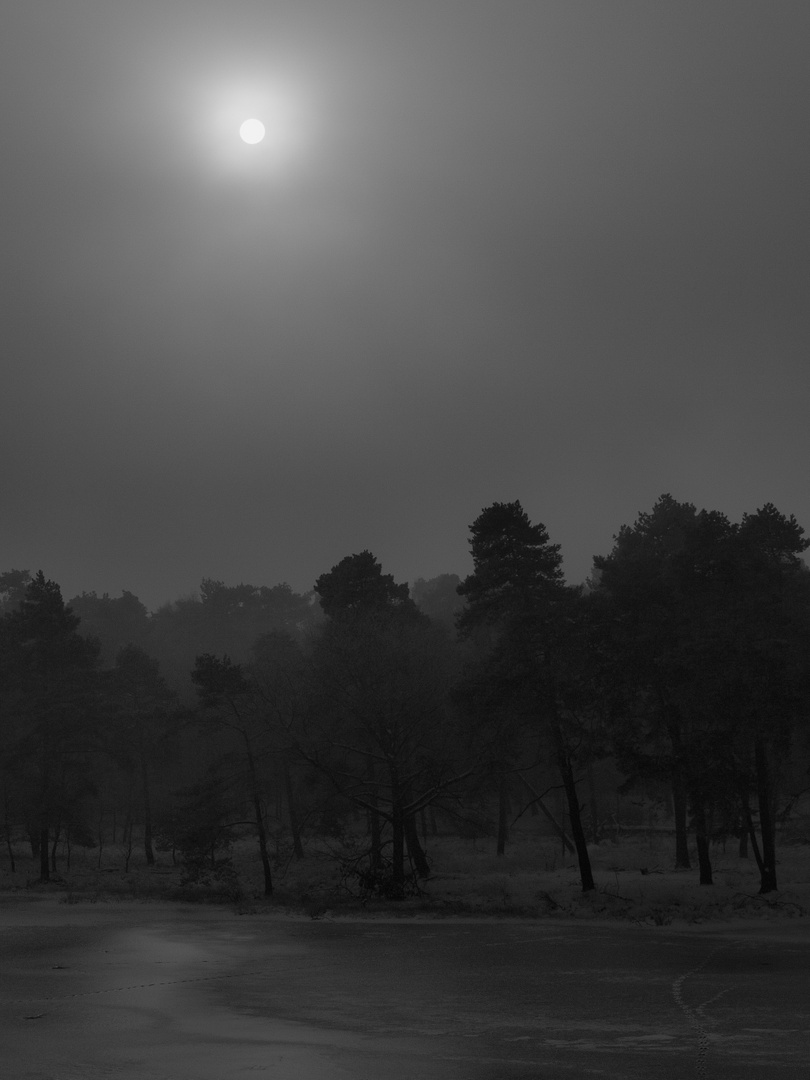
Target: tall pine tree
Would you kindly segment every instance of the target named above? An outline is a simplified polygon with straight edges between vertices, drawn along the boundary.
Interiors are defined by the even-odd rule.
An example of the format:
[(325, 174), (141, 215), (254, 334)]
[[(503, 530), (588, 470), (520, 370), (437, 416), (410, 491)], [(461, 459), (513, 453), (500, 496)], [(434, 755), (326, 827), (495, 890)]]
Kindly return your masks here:
[(578, 707), (572, 709), (571, 650), (576, 646), (579, 592), (564, 585), (560, 545), (552, 544), (544, 525), (532, 523), (519, 502), (494, 503), (483, 511), (471, 526), (471, 551), (475, 570), (457, 589), (467, 602), (456, 623), (461, 637), (480, 635), (488, 652), (486, 676), (502, 699), (509, 699), (532, 716), (547, 739), (565, 791), (573, 839), (577, 853), (583, 892), (595, 888), (581, 817), (576, 778), (577, 748), (581, 743), (580, 732), (571, 732), (572, 719), (575, 727)]

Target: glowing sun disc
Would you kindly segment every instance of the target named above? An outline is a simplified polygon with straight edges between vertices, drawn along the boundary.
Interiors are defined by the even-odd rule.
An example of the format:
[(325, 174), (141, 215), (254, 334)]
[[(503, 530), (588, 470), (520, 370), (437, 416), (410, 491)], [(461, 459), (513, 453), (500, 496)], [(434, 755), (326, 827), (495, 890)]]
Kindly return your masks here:
[(251, 144), (259, 143), (265, 137), (265, 126), (260, 120), (253, 118), (244, 121), (240, 127), (239, 132), (240, 136), (244, 142)]

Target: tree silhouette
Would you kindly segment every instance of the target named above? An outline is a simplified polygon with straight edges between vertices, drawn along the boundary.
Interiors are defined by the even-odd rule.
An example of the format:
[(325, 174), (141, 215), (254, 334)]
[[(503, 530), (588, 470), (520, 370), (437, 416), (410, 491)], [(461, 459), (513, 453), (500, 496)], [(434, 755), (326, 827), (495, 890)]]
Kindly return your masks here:
[(331, 618), (339, 618), (355, 612), (367, 612), (372, 609), (414, 611), (415, 606), (410, 598), (407, 583), (395, 584), (392, 574), (382, 574), (382, 567), (370, 551), (365, 550), (360, 553), (347, 556), (329, 571), (318, 578), (314, 586), (324, 613)]
[(458, 588), (467, 603), (456, 621), (461, 638), (477, 635), (488, 651), (486, 678), (502, 702), (511, 701), (513, 708), (532, 718), (547, 738), (565, 791), (573, 839), (577, 853), (583, 892), (595, 888), (582, 824), (576, 777), (577, 754), (582, 744), (581, 715), (587, 704), (570, 655), (580, 644), (577, 633), (579, 593), (564, 584), (560, 546), (552, 543), (543, 524), (533, 524), (519, 502), (495, 503), (482, 511), (471, 527), (471, 551), (475, 569)]
[[(762, 892), (775, 889), (774, 822), (775, 776), (790, 744), (790, 732), (800, 716), (807, 714), (808, 614), (807, 576), (798, 554), (808, 546), (795, 519), (782, 516), (770, 503), (735, 526), (721, 513), (701, 510), (663, 494), (650, 513), (641, 513), (633, 526), (620, 529), (611, 555), (594, 559), (600, 585), (613, 609), (612, 640), (615, 667), (628, 692), (625, 723), (617, 729), (617, 742), (624, 767), (651, 775), (669, 775), (676, 813), (676, 866), (689, 866), (685, 813), (689, 803), (698, 851), (701, 885), (713, 883), (709, 851), (712, 818), (734, 806), (746, 819), (760, 866)], [(762, 851), (758, 847), (748, 806), (748, 792), (756, 788), (760, 814)]]
[(80, 621), (63, 602), (59, 586), (39, 572), (27, 587), (23, 601), (3, 619), (3, 645), (8, 725), (3, 748), (4, 764), (25, 778), (26, 814), (39, 851), (41, 878), (49, 880), (48, 840), (60, 822), (78, 812), (78, 802), (87, 791), (92, 775), (90, 764), (93, 754), (99, 751), (97, 736), (98, 705), (96, 672), (99, 649), (97, 643), (85, 639), (76, 631)]
[(448, 637), (419, 611), (409, 596), (407, 584), (396, 584), (368, 550), (345, 558), (315, 584), (328, 619), (315, 643), (312, 656), (316, 722), (312, 759), (329, 774), (340, 791), (369, 814), (372, 872), (380, 873), (383, 822), (390, 826), (392, 847), (390, 895), (397, 900), (404, 896), (406, 847), (419, 875), (426, 876), (429, 868), (416, 831), (416, 816), (461, 780), (456, 765), (459, 749), (449, 701), (451, 666)]

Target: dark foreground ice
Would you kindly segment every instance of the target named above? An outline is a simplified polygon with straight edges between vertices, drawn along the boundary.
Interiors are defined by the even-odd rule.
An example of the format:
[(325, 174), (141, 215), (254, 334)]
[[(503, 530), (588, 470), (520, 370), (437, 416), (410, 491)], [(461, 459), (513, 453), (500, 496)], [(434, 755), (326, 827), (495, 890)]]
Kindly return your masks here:
[(5, 1080), (235, 1080), (262, 1076), (276, 1080), (565, 1080), (590, 1077), (635, 1080), (810, 1080), (810, 929), (804, 920), (770, 925), (714, 927), (700, 931), (531, 921), (322, 921), (237, 914), (222, 909), (138, 904), (60, 904), (52, 897), (0, 903), (0, 1075)]

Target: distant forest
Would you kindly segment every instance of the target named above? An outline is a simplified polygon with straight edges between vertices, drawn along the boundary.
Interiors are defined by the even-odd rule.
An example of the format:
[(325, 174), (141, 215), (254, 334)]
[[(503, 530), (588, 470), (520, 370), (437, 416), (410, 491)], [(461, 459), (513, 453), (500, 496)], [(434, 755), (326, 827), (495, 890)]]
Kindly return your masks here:
[(348, 555), (318, 578), (311, 593), (203, 579), (199, 596), (177, 600), (150, 614), (136, 596), (83, 593), (65, 602), (58, 583), (20, 569), (0, 573), (0, 786), (6, 854), (14, 870), (16, 845), (27, 844), (46, 882), (77, 845), (99, 851), (122, 844), (127, 857), (154, 865), (160, 852), (184, 867), (187, 881), (228, 878), (232, 843), (250, 837), (269, 897), (278, 865), (328, 843), (348, 851), (372, 892), (397, 900), (430, 871), (423, 840), (433, 830), (484, 838), (499, 855), (508, 849), (510, 824), (522, 814), (540, 814), (577, 859), (583, 891), (594, 888), (588, 848), (614, 826), (617, 800), (632, 794), (658, 807), (659, 820), (672, 828), (674, 865), (687, 869), (694, 859), (701, 884), (712, 884), (711, 843), (731, 837), (756, 860), (763, 894), (777, 889), (776, 838), (810, 780), (810, 572), (801, 556), (810, 544), (798, 522), (769, 504), (736, 522), (665, 495), (622, 529), (583, 587), (564, 583), (560, 546), (515, 503), (492, 503), (469, 527), (473, 573), (398, 584), (369, 550)]

